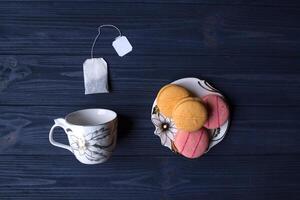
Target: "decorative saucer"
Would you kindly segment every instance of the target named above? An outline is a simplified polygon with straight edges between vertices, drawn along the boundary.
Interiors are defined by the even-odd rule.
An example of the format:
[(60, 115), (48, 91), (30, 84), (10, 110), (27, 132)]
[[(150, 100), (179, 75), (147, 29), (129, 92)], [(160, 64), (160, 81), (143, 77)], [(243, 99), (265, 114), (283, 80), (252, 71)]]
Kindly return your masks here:
[[(177, 130), (175, 125), (172, 119), (166, 117), (161, 113), (160, 113), (158, 108), (156, 104), (156, 99), (155, 99), (152, 107), (151, 118), (153, 125), (154, 123), (155, 129), (154, 134), (160, 137), (161, 143), (162, 145), (167, 147), (171, 149), (172, 151), (177, 152), (176, 148), (173, 143)], [(218, 95), (224, 98), (220, 91), (210, 85), (207, 81), (196, 78), (185, 78), (174, 81), (170, 84), (175, 84), (183, 87), (190, 91), (194, 96), (201, 98), (207, 95), (212, 94)], [(229, 127), (229, 123), (230, 119), (228, 119), (221, 127), (214, 129), (208, 129), (210, 136), (210, 143), (208, 148), (206, 152), (207, 152), (214, 146), (223, 140), (227, 132)]]

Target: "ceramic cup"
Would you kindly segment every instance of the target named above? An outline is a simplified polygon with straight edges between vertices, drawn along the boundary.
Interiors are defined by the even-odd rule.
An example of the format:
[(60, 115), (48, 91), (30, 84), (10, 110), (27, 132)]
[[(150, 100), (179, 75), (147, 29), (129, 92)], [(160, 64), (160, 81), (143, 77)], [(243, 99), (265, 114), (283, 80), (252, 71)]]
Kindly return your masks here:
[[(105, 109), (87, 109), (83, 110), (79, 110), (69, 114), (64, 118), (59, 118), (54, 120), (55, 123), (52, 127), (49, 133), (49, 140), (52, 145), (71, 151), (80, 162), (86, 164), (96, 164), (104, 162), (109, 159), (116, 144), (117, 134), (117, 114), (113, 111)], [(69, 145), (64, 144), (57, 142), (53, 139), (53, 132), (56, 127), (60, 127), (63, 128), (68, 137)]]

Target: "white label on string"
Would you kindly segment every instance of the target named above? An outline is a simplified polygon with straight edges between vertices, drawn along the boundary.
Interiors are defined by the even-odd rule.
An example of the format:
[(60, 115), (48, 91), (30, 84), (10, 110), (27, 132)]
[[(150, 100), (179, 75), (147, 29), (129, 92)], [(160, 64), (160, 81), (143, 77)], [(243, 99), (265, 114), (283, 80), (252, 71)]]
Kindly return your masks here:
[(132, 51), (132, 46), (128, 40), (126, 36), (120, 36), (118, 37), (113, 41), (112, 45), (116, 51), (119, 56), (122, 57)]

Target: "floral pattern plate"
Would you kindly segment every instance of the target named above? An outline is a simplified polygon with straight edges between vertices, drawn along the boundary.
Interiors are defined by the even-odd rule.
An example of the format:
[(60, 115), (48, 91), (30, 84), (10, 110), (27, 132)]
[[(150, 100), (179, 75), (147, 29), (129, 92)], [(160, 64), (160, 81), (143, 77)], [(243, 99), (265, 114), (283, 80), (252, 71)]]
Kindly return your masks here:
[[(158, 108), (156, 104), (156, 98), (152, 107), (151, 118), (153, 125), (154, 123), (155, 129), (154, 134), (160, 137), (161, 143), (162, 145), (167, 147), (171, 149), (172, 151), (176, 152), (176, 149), (173, 143), (177, 130), (173, 121), (170, 119), (164, 116), (160, 113)], [(207, 95), (212, 94), (220, 95), (224, 98), (220, 91), (213, 87), (207, 82), (205, 80), (201, 80), (196, 78), (182, 78), (171, 83), (173, 84), (180, 85), (190, 91), (193, 95), (201, 98)], [(210, 136), (210, 143), (207, 152), (214, 146), (223, 140), (227, 132), (229, 127), (229, 123), (230, 119), (228, 119), (222, 126), (216, 129), (208, 129)]]

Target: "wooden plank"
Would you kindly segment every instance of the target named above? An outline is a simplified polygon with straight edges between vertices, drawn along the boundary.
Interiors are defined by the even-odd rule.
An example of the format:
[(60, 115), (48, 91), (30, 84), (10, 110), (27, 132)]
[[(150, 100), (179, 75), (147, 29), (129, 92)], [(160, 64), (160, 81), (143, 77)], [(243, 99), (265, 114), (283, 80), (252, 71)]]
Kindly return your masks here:
[(299, 188), (300, 178), (299, 169), (300, 165), (299, 156), (257, 156), (207, 157), (193, 161), (178, 158), (150, 157), (123, 157), (113, 158), (108, 162), (101, 165), (88, 166), (80, 164), (70, 156), (52, 156), (3, 156), (0, 161), (0, 199), (43, 199), (47, 200), (54, 199), (108, 199), (176, 199), (234, 199), (267, 199), (298, 199), (300, 193)]
[[(119, 4), (120, 3), (141, 3), (146, 4), (145, 7), (149, 4), (190, 4), (211, 5), (230, 5), (230, 6), (234, 5), (253, 6), (279, 6), (283, 7), (290, 6), (299, 6), (299, 2), (296, 0), (288, 0), (283, 2), (280, 0), (233, 0), (235, 1), (229, 0), (116, 0), (112, 1), (108, 0), (101, 0), (101, 3)], [(95, 2), (98, 0), (23, 0), (21, 1), (30, 2), (54, 2), (58, 1), (60, 2), (64, 1), (81, 2)], [(6, 0), (1, 0), (1, 2), (8, 1)], [(12, 0), (15, 1), (19, 1), (17, 0)]]
[[(246, 107), (234, 107), (231, 126), (227, 136), (219, 145), (209, 152), (208, 156), (223, 155), (258, 155), (281, 154), (300, 154), (299, 115), (300, 107), (257, 107)], [(29, 106), (0, 106), (0, 125), (1, 129), (0, 142), (0, 155), (11, 155), (15, 154), (22, 155), (70, 155), (70, 152), (53, 146), (48, 142), (48, 132), (53, 123), (53, 119), (65, 116), (68, 113), (78, 109), (87, 108), (86, 106), (78, 107)], [(167, 149), (161, 146), (159, 138), (153, 134), (154, 128), (150, 119), (150, 107), (144, 106), (111, 106), (99, 104), (97, 107), (108, 108), (116, 111), (119, 115), (119, 138), (117, 147), (115, 152), (115, 156), (156, 156), (163, 155), (172, 157), (177, 156)], [(55, 134), (56, 140), (66, 143), (66, 136), (59, 128)]]
[[(36, 54), (69, 55), (89, 55), (90, 46), (96, 34), (96, 26), (105, 23), (112, 23), (119, 26), (127, 37), (131, 40), (134, 47), (133, 55), (238, 55), (299, 56), (300, 30), (297, 21), (300, 12), (298, 7), (276, 7), (264, 6), (260, 7), (242, 6), (229, 6), (182, 4), (154, 4), (146, 5), (142, 3), (122, 3), (116, 4), (97, 2), (4, 2), (0, 3), (0, 20), (1, 26), (0, 43), (0, 55), (32, 55)], [(98, 46), (97, 51), (98, 55), (116, 55), (110, 45), (114, 32), (106, 30), (103, 39)], [(117, 11), (112, 13), (112, 9)]]
[[(226, 1), (186, 0), (141, 1), (119, 0), (114, 2), (106, 1), (46, 1), (40, 2), (0, 1), (0, 114), (0, 199), (73, 199), (226, 199), (299, 199), (300, 176), (299, 171), (300, 146), (299, 123), (300, 102), (299, 87), (300, 61), (299, 54), (300, 30), (298, 24), (300, 5), (297, 1), (282, 2), (275, 0), (250, 1), (246, 0)], [(232, 124), (226, 139), (201, 159), (192, 161), (176, 155), (160, 145), (159, 139), (154, 135), (150, 117), (151, 104), (156, 93), (161, 86), (175, 79), (188, 76), (201, 77), (212, 83), (228, 97), (232, 106)], [(70, 152), (49, 145), (48, 132), (54, 119), (72, 111), (90, 107), (105, 107), (117, 111), (120, 120), (118, 144), (112, 160), (102, 165), (88, 166), (78, 163)], [(111, 46), (110, 31), (106, 31), (102, 41), (97, 44), (96, 55), (104, 56), (110, 63), (111, 94), (83, 96), (82, 61), (89, 56), (90, 45), (96, 32), (94, 27), (103, 23), (113, 23), (119, 26), (133, 44), (134, 52), (122, 59), (116, 56)], [(66, 142), (65, 134), (61, 130), (56, 132), (57, 140)]]
[(205, 79), (222, 91), (230, 100), (231, 105), (273, 105), (282, 105), (286, 106), (299, 105), (300, 101), (299, 89), (300, 81), (300, 58), (229, 56), (185, 56), (181, 57), (173, 56), (158, 57), (154, 56), (140, 56), (130, 55), (121, 59), (116, 56), (104, 56), (109, 64), (111, 94), (84, 95), (84, 89), (82, 69), (82, 64), (87, 56), (0, 56), (0, 105), (79, 105), (83, 106), (102, 105), (138, 105), (150, 107), (160, 87), (174, 80), (185, 77), (197, 77)]

